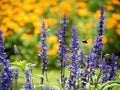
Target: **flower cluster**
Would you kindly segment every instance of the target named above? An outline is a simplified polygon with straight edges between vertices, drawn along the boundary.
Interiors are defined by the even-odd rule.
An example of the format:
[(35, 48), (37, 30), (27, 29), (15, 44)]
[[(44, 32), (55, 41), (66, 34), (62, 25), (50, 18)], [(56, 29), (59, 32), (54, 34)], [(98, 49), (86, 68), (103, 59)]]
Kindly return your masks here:
[(63, 86), (64, 88), (65, 80), (65, 65), (66, 67), (65, 63), (67, 59), (68, 58), (66, 54), (68, 49), (68, 48), (65, 44), (65, 38), (66, 40), (65, 32), (67, 28), (67, 24), (68, 20), (67, 21), (65, 14), (63, 19), (64, 20), (60, 22), (62, 26), (62, 28), (58, 30), (59, 44), (60, 42), (59, 51), (58, 49), (59, 54), (58, 54), (60, 65), (61, 63), (61, 81), (63, 84), (62, 88)]
[(30, 74), (29, 69), (26, 69), (25, 72), (26, 82), (23, 86), (23, 88), (25, 88), (27, 90), (34, 90), (32, 84), (31, 85), (32, 76)]
[(0, 74), (0, 89), (3, 90), (11, 90), (12, 88), (12, 69), (10, 63), (10, 62), (7, 58), (7, 54), (5, 52), (4, 42), (2, 34), (2, 32), (0, 29), (0, 66), (2, 66), (2, 70)]

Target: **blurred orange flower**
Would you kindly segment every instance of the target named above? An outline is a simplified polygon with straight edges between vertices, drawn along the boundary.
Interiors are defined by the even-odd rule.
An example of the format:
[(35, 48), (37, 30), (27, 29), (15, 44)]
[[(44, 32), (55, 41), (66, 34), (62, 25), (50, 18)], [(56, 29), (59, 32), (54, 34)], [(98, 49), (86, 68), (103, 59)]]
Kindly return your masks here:
[(86, 9), (78, 9), (76, 13), (80, 16), (84, 16), (83, 17), (88, 15), (88, 13)]
[(93, 44), (93, 40), (90, 38), (88, 38), (87, 41), (88, 44)]
[(106, 27), (109, 29), (113, 28), (117, 23), (116, 19), (112, 18), (109, 18), (107, 22)]
[(120, 36), (120, 29), (117, 29), (115, 30), (116, 34)]
[(103, 35), (102, 42), (103, 44), (107, 43), (107, 38), (104, 36)]
[(26, 40), (31, 40), (32, 39), (32, 35), (31, 35), (24, 33), (23, 35), (22, 33), (21, 39)]
[(47, 40), (48, 43), (56, 43), (58, 41), (58, 37), (54, 35), (52, 35), (48, 37)]
[(83, 9), (87, 8), (87, 4), (84, 2), (77, 2), (76, 5), (78, 8), (85, 8)]
[(61, 2), (58, 7), (61, 9), (61, 13), (63, 14), (66, 13), (72, 9), (70, 8), (72, 8), (70, 3), (68, 2)]
[(106, 9), (111, 11), (114, 10), (114, 7), (110, 5), (106, 5), (105, 7)]
[(119, 23), (115, 26), (118, 26), (116, 27), (120, 29), (120, 23)]

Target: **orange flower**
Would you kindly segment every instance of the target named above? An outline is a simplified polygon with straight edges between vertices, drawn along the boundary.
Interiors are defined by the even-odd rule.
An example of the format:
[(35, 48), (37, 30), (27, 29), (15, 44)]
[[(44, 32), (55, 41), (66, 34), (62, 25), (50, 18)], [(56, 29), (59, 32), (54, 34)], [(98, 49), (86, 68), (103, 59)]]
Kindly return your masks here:
[(102, 42), (103, 44), (107, 43), (107, 38), (104, 36), (103, 35)]
[(106, 9), (111, 11), (114, 10), (114, 7), (110, 5), (106, 5), (105, 7)]
[(48, 54), (49, 56), (53, 56), (57, 54), (57, 51), (53, 49), (49, 49), (51, 50), (48, 50)]
[(54, 7), (50, 8), (50, 12), (53, 16), (57, 16), (56, 15), (58, 11), (58, 7)]
[(46, 19), (45, 20), (46, 26), (48, 27), (57, 23), (57, 19), (52, 18), (48, 18)]
[(116, 34), (120, 36), (120, 29), (117, 29), (115, 30)]
[(58, 37), (54, 35), (51, 35), (51, 36), (47, 38), (47, 42), (50, 43), (56, 43), (58, 41)]
[(120, 29), (120, 23), (119, 23), (115, 26), (118, 26), (116, 27)]
[(116, 20), (120, 20), (120, 15), (116, 13), (113, 13), (112, 15), (112, 19), (113, 18)]
[(32, 39), (32, 35), (31, 35), (24, 33), (21, 38), (24, 40), (31, 40)]
[(97, 10), (94, 17), (97, 19), (100, 17), (100, 10)]
[(91, 23), (86, 23), (85, 25), (85, 29), (86, 27), (87, 29), (92, 27), (94, 25)]
[(59, 45), (59, 43), (55, 43), (53, 46), (53, 49), (57, 51), (58, 51), (60, 43)]
[(110, 29), (114, 27), (117, 22), (116, 19), (113, 18), (109, 18), (107, 23), (106, 26), (109, 30)]
[(118, 5), (120, 5), (120, 1), (118, 0), (111, 0), (112, 3)]
[(94, 41), (90, 38), (88, 38), (87, 41), (88, 44), (92, 44), (93, 42)]
[(86, 9), (78, 9), (76, 13), (80, 16), (84, 16), (83, 17), (88, 15), (88, 13)]
[(65, 13), (71, 10), (71, 8), (72, 8), (70, 3), (68, 2), (61, 2), (59, 5), (60, 10), (61, 8), (62, 13)]
[(86, 8), (87, 6), (88, 5), (84, 2), (77, 2), (76, 6), (79, 8)]

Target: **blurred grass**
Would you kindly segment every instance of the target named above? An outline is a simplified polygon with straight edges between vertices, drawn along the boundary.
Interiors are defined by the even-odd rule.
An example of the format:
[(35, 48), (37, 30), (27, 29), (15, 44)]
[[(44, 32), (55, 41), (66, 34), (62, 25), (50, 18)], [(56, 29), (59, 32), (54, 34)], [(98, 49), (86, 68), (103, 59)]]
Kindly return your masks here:
[[(48, 76), (48, 82), (50, 85), (50, 87), (54, 87), (55, 86), (59, 87), (59, 85), (57, 81), (57, 79), (60, 79), (60, 69), (55, 69), (51, 70), (48, 70), (48, 74), (47, 72)], [(41, 69), (36, 67), (32, 69), (32, 73), (31, 74), (33, 78), (33, 81), (34, 85), (40, 85), (40, 79)], [(24, 76), (24, 71), (23, 73), (20, 69), (19, 71), (19, 75), (18, 82), (18, 89), (16, 89), (18, 90), (22, 88), (22, 87), (25, 83), (26, 79)], [(15, 88), (15, 80), (13, 83), (14, 87), (13, 85), (13, 90), (16, 90)], [(70, 75), (69, 74), (69, 72), (67, 69), (66, 71), (66, 76)], [(37, 90), (36, 88), (35, 90)]]

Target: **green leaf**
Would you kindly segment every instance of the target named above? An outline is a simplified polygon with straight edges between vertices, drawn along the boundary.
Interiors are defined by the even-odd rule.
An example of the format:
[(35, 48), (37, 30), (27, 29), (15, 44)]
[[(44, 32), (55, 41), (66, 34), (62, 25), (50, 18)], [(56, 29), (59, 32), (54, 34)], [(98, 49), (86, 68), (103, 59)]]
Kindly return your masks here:
[(113, 84), (105, 86), (102, 90), (109, 89), (107, 88), (118, 86), (116, 87), (120, 87), (120, 84), (114, 83)]

